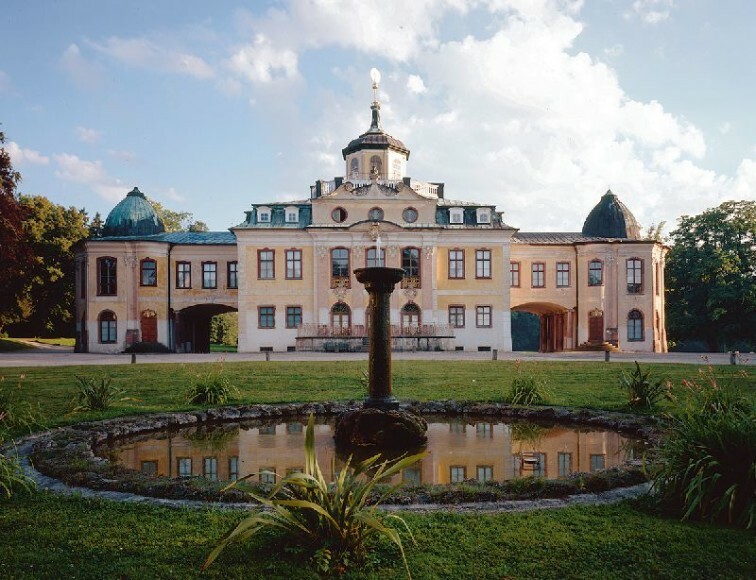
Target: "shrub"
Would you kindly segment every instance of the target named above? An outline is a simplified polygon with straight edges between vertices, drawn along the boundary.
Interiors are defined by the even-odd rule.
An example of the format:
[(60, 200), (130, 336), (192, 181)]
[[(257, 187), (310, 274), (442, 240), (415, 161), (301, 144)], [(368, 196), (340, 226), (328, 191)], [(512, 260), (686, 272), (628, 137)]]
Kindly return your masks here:
[(504, 403), (522, 405), (535, 405), (547, 403), (549, 396), (544, 380), (530, 373), (523, 371), (521, 367), (521, 361), (517, 360), (515, 363), (515, 368), (516, 372), (511, 384), (510, 390), (504, 395)]
[(682, 514), (682, 519), (697, 518), (712, 522), (724, 522), (750, 528), (756, 525), (756, 425), (752, 408), (731, 385), (720, 385), (710, 370), (702, 375), (703, 379), (684, 381), (684, 410), (679, 417), (671, 417), (668, 436), (660, 447), (657, 467), (654, 476), (654, 486), (663, 502)]
[(236, 388), (232, 385), (229, 378), (224, 374), (222, 363), (218, 368), (203, 374), (196, 374), (191, 385), (185, 394), (186, 401), (191, 404), (218, 405), (223, 405), (228, 403), (238, 392)]
[(16, 490), (32, 491), (35, 482), (26, 476), (16, 456), (8, 452), (3, 449), (4, 441), (2, 434), (0, 432), (0, 495), (10, 498)]
[(25, 402), (19, 401), (16, 391), (20, 386), (20, 381), (25, 378), (24, 375), (20, 375), (18, 384), (15, 390), (5, 384), (5, 377), (0, 377), (0, 434), (4, 431), (19, 430), (26, 430), (31, 431), (34, 427), (39, 425), (38, 414), (29, 403)]
[[(348, 565), (364, 561), (369, 541), (378, 536), (386, 537), (398, 547), (408, 575), (410, 575), (400, 534), (388, 521), (398, 522), (405, 528), (414, 542), (409, 528), (399, 515), (378, 513), (377, 507), (385, 497), (393, 492), (397, 486), (388, 487), (378, 498), (371, 498), (371, 493), (380, 481), (391, 477), (420, 459), (425, 453), (400, 458), (394, 461), (379, 462), (380, 454), (351, 466), (351, 457), (332, 483), (325, 480), (315, 454), (314, 433), (314, 417), (311, 413), (305, 434), (305, 468), (303, 473), (292, 473), (280, 479), (267, 498), (249, 491), (250, 496), (273, 510), (251, 515), (238, 524), (209, 555), (203, 567), (207, 568), (230, 542), (246, 539), (265, 528), (279, 528), (287, 535), (312, 551), (313, 555), (311, 560), (319, 572), (344, 571)], [(239, 481), (256, 476), (252, 473)], [(366, 504), (370, 497), (371, 506)]]
[(110, 376), (106, 375), (102, 375), (98, 377), (86, 376), (76, 376), (78, 383), (77, 387), (76, 400), (77, 405), (73, 411), (103, 411), (109, 408), (125, 391), (119, 388), (114, 385)]
[(125, 353), (172, 353), (172, 351), (165, 345), (159, 342), (136, 342), (125, 349)]
[(651, 370), (643, 372), (640, 367), (639, 363), (635, 360), (635, 369), (630, 373), (622, 372), (619, 378), (619, 385), (621, 389), (626, 391), (628, 398), (628, 406), (635, 409), (643, 409), (650, 410), (654, 408), (660, 399), (665, 398), (670, 398), (670, 383), (664, 379), (659, 379), (654, 381), (650, 380)]

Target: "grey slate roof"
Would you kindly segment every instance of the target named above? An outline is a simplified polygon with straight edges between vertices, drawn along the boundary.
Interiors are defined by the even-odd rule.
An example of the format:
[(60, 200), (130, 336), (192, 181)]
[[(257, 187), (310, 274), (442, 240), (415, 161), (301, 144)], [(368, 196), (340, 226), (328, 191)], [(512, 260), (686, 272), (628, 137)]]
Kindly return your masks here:
[(512, 243), (527, 244), (550, 245), (565, 245), (577, 243), (586, 243), (591, 242), (595, 243), (608, 242), (629, 242), (638, 241), (625, 238), (618, 238), (594, 236), (587, 236), (579, 232), (526, 232), (518, 231), (512, 238)]

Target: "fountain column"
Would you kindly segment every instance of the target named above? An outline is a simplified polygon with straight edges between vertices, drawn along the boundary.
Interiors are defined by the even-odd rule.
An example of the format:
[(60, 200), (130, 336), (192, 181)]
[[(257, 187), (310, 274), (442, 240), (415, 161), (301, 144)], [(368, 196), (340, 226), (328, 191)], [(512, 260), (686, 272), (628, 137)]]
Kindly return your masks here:
[(369, 294), (369, 310), (371, 323), (370, 334), (368, 370), (369, 378), (369, 394), (363, 406), (385, 410), (399, 409), (399, 402), (392, 394), (390, 312), (390, 297), (397, 282), (401, 281), (404, 273), (402, 269), (382, 267), (359, 268), (354, 271), (357, 280), (364, 285)]

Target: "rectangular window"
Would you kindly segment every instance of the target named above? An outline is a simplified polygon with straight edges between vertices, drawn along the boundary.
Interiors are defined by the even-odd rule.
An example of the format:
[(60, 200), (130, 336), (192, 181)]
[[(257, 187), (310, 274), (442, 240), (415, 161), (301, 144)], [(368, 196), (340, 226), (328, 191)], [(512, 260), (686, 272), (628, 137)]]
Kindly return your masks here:
[(420, 467), (410, 467), (402, 470), (402, 483), (409, 485), (420, 485), (422, 482), (422, 473)]
[(143, 474), (150, 476), (156, 476), (158, 473), (158, 462), (153, 460), (149, 461), (141, 461), (141, 470)]
[(239, 474), (238, 465), (239, 465), (238, 456), (231, 456), (228, 458), (229, 472), (229, 481), (235, 481), (239, 478)]
[(260, 483), (267, 484), (275, 484), (275, 478), (276, 480), (275, 471), (275, 467), (262, 467), (259, 473), (259, 477)]
[(203, 278), (202, 279), (202, 287), (205, 289), (212, 289), (217, 288), (217, 262), (203, 262), (202, 265)]
[(141, 261), (141, 269), (140, 282), (141, 286), (157, 286), (157, 265), (155, 260), (149, 259), (145, 259)]
[(289, 329), (298, 328), (302, 323), (302, 307), (298, 306), (286, 306), (286, 328), (291, 328)]
[(232, 261), (227, 263), (227, 287), (230, 289), (238, 289), (238, 261)]
[(605, 454), (590, 454), (590, 468), (591, 472), (593, 472), (605, 469)]
[(334, 288), (338, 286), (350, 288), (350, 263), (349, 250), (345, 248), (334, 248), (331, 252), (331, 287)]
[(258, 309), (258, 327), (262, 329), (270, 329), (275, 328), (275, 306), (259, 306)]
[(258, 279), (275, 279), (275, 250), (258, 250)]
[(483, 438), (493, 438), (493, 425), (489, 423), (476, 423), (475, 428), (476, 426), (476, 437)]
[(380, 257), (377, 252), (377, 248), (369, 248), (366, 252), (366, 267), (381, 267), (385, 266), (385, 249), (383, 248), (380, 249)]
[(450, 305), (449, 308), (449, 323), (451, 327), (458, 328), (464, 328), (465, 324), (465, 307), (462, 305)]
[(572, 454), (568, 452), (558, 452), (558, 477), (565, 477), (569, 476), (572, 472)]
[(191, 288), (191, 264), (192, 263), (188, 262), (181, 261), (176, 263), (176, 288), (180, 288), (185, 289)]
[(570, 287), (570, 262), (557, 262), (556, 267), (556, 287)]
[(466, 466), (450, 466), (450, 483), (459, 483), (463, 482), (466, 478)]
[(206, 479), (214, 481), (218, 479), (217, 466), (217, 457), (205, 457), (204, 460), (203, 471), (203, 475)]
[(484, 483), (489, 482), (493, 480), (493, 466), (487, 465), (483, 466), (476, 466), (476, 478), (479, 483)]
[(492, 306), (476, 306), (476, 327), (492, 327), (491, 315), (492, 311)]
[(178, 457), (177, 460), (177, 471), (179, 477), (192, 477), (192, 457)]
[(510, 262), (510, 287), (520, 287), (520, 262)]
[(404, 271), (404, 277), (401, 283), (402, 288), (421, 288), (420, 263), (420, 250), (417, 248), (402, 248), (402, 268)]
[(491, 278), (491, 251), (487, 249), (476, 250), (476, 278)]
[(451, 249), (448, 254), (448, 277), (451, 279), (465, 279), (464, 249)]
[(285, 251), (286, 263), (286, 279), (302, 279), (302, 251), (298, 249), (291, 249)]
[(536, 262), (532, 264), (532, 277), (531, 284), (533, 288), (541, 288), (545, 286), (545, 263)]
[(641, 294), (643, 291), (643, 284), (642, 273), (643, 263), (641, 259), (637, 258), (632, 258), (627, 260), (627, 292), (630, 294)]
[(100, 331), (100, 343), (116, 343), (117, 339), (117, 323), (115, 315), (112, 312), (108, 311), (100, 315), (99, 321)]
[(117, 262), (116, 258), (106, 257), (97, 259), (98, 277), (98, 295), (105, 296), (115, 296), (117, 293)]
[(602, 261), (598, 260), (593, 260), (589, 262), (588, 277), (588, 286), (601, 286), (603, 283), (603, 265)]

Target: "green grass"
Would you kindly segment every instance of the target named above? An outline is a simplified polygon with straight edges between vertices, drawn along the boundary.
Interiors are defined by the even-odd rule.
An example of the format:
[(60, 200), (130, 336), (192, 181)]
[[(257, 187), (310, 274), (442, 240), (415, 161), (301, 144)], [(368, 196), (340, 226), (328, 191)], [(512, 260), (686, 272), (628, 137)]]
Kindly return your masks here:
[[(748, 578), (756, 567), (756, 549), (752, 532), (683, 523), (657, 516), (635, 501), (613, 506), (589, 507), (495, 515), (405, 515), (419, 545), (406, 544), (409, 564), (415, 579), (454, 578)], [(0, 517), (0, 577), (7, 578), (166, 578), (170, 577), (193, 578), (316, 578), (301, 553), (282, 543), (276, 534), (266, 534), (242, 545), (231, 545), (202, 576), (198, 568), (223, 534), (245, 516), (240, 512), (213, 510), (186, 510), (60, 497), (40, 493), (30, 497), (21, 496), (3, 504)], [(384, 541), (369, 557), (366, 566), (347, 574), (347, 578), (389, 579), (404, 578), (403, 565), (396, 549)]]
[[(483, 516), (449, 514), (405, 515), (419, 545), (406, 553), (414, 578), (687, 578), (693, 577), (746, 578), (756, 569), (756, 544), (753, 532), (677, 521), (663, 517), (635, 502), (618, 505)], [(51, 496), (45, 492), (28, 496), (20, 495), (0, 505), (0, 578), (199, 577), (199, 567), (217, 542), (245, 514), (214, 509), (183, 510)], [(118, 401), (108, 411), (72, 414), (77, 375), (92, 375), (104, 369), (83, 366), (24, 368), (0, 368), (4, 388), (13, 388), (18, 399), (29, 402), (47, 426), (135, 413), (198, 408), (185, 404), (183, 394), (193, 378), (215, 366), (196, 364), (127, 364), (106, 367), (108, 373), (132, 401)], [(366, 362), (265, 362), (223, 363), (223, 371), (240, 391), (235, 404), (361, 399), (365, 394), (359, 380)], [(516, 371), (512, 361), (393, 361), (394, 393), (403, 400), (501, 400)], [(577, 362), (522, 362), (521, 368), (545, 378), (553, 404), (626, 411), (626, 395), (616, 384), (620, 370), (631, 370), (633, 365)], [(247, 544), (230, 546), (207, 572), (207, 577), (264, 578), (314, 577), (300, 552), (282, 543), (277, 535), (265, 535)], [(398, 552), (386, 542), (370, 555), (367, 566), (346, 576), (356, 578), (402, 578), (404, 571)], [(724, 380), (734, 381), (751, 401), (756, 401), (756, 382), (752, 368), (719, 367), (714, 370)], [(696, 365), (646, 365), (675, 384), (698, 373)], [(660, 410), (677, 411), (677, 402), (664, 402)]]
[(10, 352), (22, 350), (33, 349), (34, 347), (30, 345), (23, 343), (13, 339), (7, 338), (0, 338), (0, 352)]
[(75, 346), (75, 338), (60, 337), (56, 338), (38, 338), (30, 339), (35, 342), (52, 345), (72, 347)]

